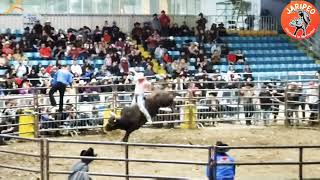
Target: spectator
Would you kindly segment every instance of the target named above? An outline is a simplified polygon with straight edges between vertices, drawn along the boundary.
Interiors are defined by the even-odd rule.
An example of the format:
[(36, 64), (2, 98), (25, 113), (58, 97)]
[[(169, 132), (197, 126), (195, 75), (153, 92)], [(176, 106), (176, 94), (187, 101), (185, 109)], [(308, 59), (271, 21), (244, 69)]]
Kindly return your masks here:
[(216, 24), (214, 22), (211, 26), (211, 27), (208, 33), (209, 37), (208, 41), (209, 43), (214, 41), (217, 40), (218, 36), (218, 29)]
[(264, 123), (265, 127), (266, 126), (270, 124), (270, 118), (271, 112), (269, 111), (273, 110), (271, 108), (272, 103), (271, 98), (272, 95), (270, 91), (267, 86), (263, 85), (260, 94), (259, 93), (260, 105), (262, 112), (262, 116)]
[(177, 23), (174, 23), (170, 30), (170, 36), (175, 36), (173, 37), (180, 36), (181, 35), (181, 31)]
[(207, 20), (201, 12), (199, 15), (200, 19), (196, 21), (197, 27), (198, 36), (201, 43), (202, 42), (204, 41), (205, 33), (206, 26)]
[(170, 21), (171, 21), (168, 15), (166, 15), (166, 13), (163, 9), (159, 18), (159, 19), (161, 27), (161, 35), (167, 37), (169, 34), (169, 29)]
[(77, 60), (73, 60), (73, 65), (71, 66), (71, 70), (72, 74), (76, 77), (78, 77), (82, 75), (82, 70), (81, 66), (77, 63)]
[(154, 33), (149, 36), (146, 40), (148, 49), (148, 51), (153, 53), (158, 45), (159, 41), (160, 41), (160, 37), (158, 33), (156, 32), (158, 31), (154, 31)]
[(13, 59), (16, 61), (21, 62), (28, 61), (28, 59), (20, 49), (16, 49), (14, 50)]
[(34, 69), (33, 68), (28, 76), (28, 80), (29, 78), (30, 84), (33, 86), (31, 87), (36, 87), (40, 86), (39, 76), (38, 75)]
[(50, 76), (50, 74), (46, 72), (46, 70), (43, 66), (40, 70), (40, 72), (38, 74), (39, 77), (44, 78), (49, 78)]
[(225, 28), (223, 23), (219, 23), (221, 24), (218, 24), (218, 34), (221, 38), (222, 37), (227, 35), (227, 31), (226, 28)]
[(173, 36), (168, 37), (170, 38), (166, 38), (161, 41), (162, 46), (169, 51), (174, 51), (176, 47), (176, 42)]
[(245, 81), (253, 81), (254, 80), (253, 77), (252, 72), (249, 66), (250, 65), (245, 65), (244, 68), (244, 72), (243, 76)]
[(165, 53), (163, 57), (163, 61), (166, 63), (172, 63), (172, 57), (167, 53)]
[(183, 23), (180, 28), (181, 32), (181, 36), (190, 36), (190, 30), (186, 23), (186, 21), (183, 21)]
[(7, 40), (4, 44), (4, 47), (2, 48), (2, 52), (4, 56), (10, 59), (11, 57), (14, 53), (13, 48), (12, 50), (11, 43), (8, 41)]
[(214, 65), (220, 65), (220, 58), (221, 60), (220, 55), (218, 51), (219, 50), (214, 50), (214, 51), (211, 57), (211, 63)]
[[(306, 102), (308, 103), (310, 111), (313, 111), (310, 113), (309, 120), (313, 121), (317, 119), (317, 115), (319, 103), (318, 90), (319, 92), (319, 85), (313, 81), (312, 81), (308, 83), (310, 84), (309, 85), (307, 90), (307, 94), (308, 94)], [(314, 122), (309, 123), (312, 124), (314, 124)]]
[(153, 18), (151, 22), (152, 27), (154, 31), (156, 31), (160, 32), (161, 30), (160, 20), (159, 19), (157, 14), (153, 14)]
[(243, 98), (242, 99), (242, 103), (244, 107), (246, 121), (246, 125), (251, 125), (251, 119), (253, 115), (254, 108), (253, 104), (253, 100), (254, 94), (255, 96), (254, 90), (251, 85), (252, 84), (246, 83), (244, 87), (243, 86), (240, 93)]
[(162, 58), (165, 52), (164, 47), (163, 49), (162, 45), (159, 45), (155, 50), (154, 54), (156, 59), (158, 60), (162, 60)]
[(141, 44), (142, 34), (143, 36), (143, 30), (140, 25), (142, 25), (138, 22), (137, 21), (134, 25), (134, 28), (133, 28), (131, 33), (132, 39), (137, 41), (137, 44)]
[(108, 21), (105, 21), (105, 24), (103, 28), (102, 29), (103, 34), (107, 34), (110, 35), (112, 31), (112, 28), (109, 26)]
[(152, 69), (153, 68), (150, 63), (149, 65), (148, 63), (147, 68), (144, 73), (145, 76), (151, 76), (155, 75), (155, 74)]
[(232, 65), (236, 63), (237, 61), (237, 57), (233, 52), (229, 52), (228, 56), (227, 54), (227, 59), (228, 63)]
[[(81, 159), (81, 161), (76, 163), (71, 169), (72, 172), (71, 173), (68, 178), (68, 180), (88, 180), (92, 179), (90, 178), (88, 173), (89, 171), (89, 165), (93, 160), (94, 159), (89, 159), (85, 158), (87, 159)], [(98, 155), (94, 153), (94, 149), (92, 148), (87, 149), (89, 150), (82, 150), (80, 154), (80, 156), (87, 157), (95, 157)]]
[(198, 56), (199, 52), (199, 47), (198, 49), (199, 44), (197, 42), (193, 42), (191, 46), (190, 45), (188, 49), (189, 51), (190, 57), (192, 58), (196, 58)]
[(65, 91), (67, 86), (72, 86), (73, 76), (69, 71), (67, 66), (64, 65), (56, 74), (54, 77), (52, 85), (52, 89), (51, 87), (49, 94), (50, 100), (52, 106), (56, 106), (56, 102), (53, 95), (56, 91), (59, 91), (60, 100), (59, 103), (59, 112), (62, 112), (63, 110), (63, 100)]
[(129, 73), (129, 68), (130, 66), (128, 61), (127, 58), (123, 57), (121, 58), (120, 67), (120, 71), (122, 74), (126, 74)]
[(209, 180), (234, 180), (235, 174), (235, 165), (219, 165), (220, 162), (227, 163), (233, 163), (235, 162), (234, 158), (233, 158), (227, 154), (228, 150), (227, 148), (223, 148), (228, 146), (227, 144), (223, 143), (220, 141), (219, 141), (215, 144), (220, 147), (214, 152), (212, 157), (210, 157), (207, 168), (207, 176)]
[(46, 46), (45, 44), (41, 44), (41, 48), (39, 50), (40, 56), (42, 59), (46, 59), (47, 60), (51, 58), (52, 56), (51, 48)]
[(27, 66), (25, 66), (23, 62), (19, 62), (19, 63), (16, 69), (16, 75), (18, 78), (22, 78), (26, 75), (28, 74), (28, 70)]

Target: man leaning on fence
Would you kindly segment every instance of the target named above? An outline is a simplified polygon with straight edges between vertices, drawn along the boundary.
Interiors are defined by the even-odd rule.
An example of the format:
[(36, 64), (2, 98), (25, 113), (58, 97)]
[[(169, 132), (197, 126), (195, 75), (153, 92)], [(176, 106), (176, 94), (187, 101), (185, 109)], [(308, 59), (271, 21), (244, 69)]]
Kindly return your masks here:
[(65, 92), (67, 86), (72, 86), (73, 76), (69, 70), (67, 66), (63, 66), (60, 70), (57, 71), (53, 78), (52, 83), (52, 87), (49, 92), (50, 102), (52, 106), (56, 106), (56, 102), (54, 97), (54, 93), (57, 91), (59, 91), (59, 98), (60, 96), (59, 105), (59, 112), (62, 112), (63, 110), (63, 99)]
[[(68, 178), (68, 180), (91, 180), (91, 179), (88, 174), (89, 170), (89, 165), (93, 160), (94, 159), (90, 159), (86, 158), (87, 159), (81, 159), (81, 161), (77, 162), (78, 163), (74, 164), (71, 170), (72, 171)], [(89, 150), (82, 150), (80, 154), (80, 156), (92, 157), (96, 157), (98, 155), (94, 153), (94, 149), (92, 148), (87, 149)]]
[[(227, 154), (228, 149), (226, 148), (217, 148), (216, 152), (212, 153), (212, 157), (210, 157), (209, 162), (207, 167), (207, 171), (206, 173), (209, 180), (234, 180), (235, 172), (235, 165), (219, 165), (219, 163), (233, 163), (235, 162), (234, 158)], [(222, 142), (218, 141), (215, 145), (221, 147), (225, 146), (229, 146), (228, 145)], [(215, 159), (216, 156), (216, 161)]]

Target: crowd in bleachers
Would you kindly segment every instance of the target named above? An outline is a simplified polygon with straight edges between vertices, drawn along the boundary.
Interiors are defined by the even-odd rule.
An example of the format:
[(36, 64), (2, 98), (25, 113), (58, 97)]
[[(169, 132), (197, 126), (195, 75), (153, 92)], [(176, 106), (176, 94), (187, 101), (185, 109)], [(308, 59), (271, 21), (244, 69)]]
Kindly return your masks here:
[[(162, 75), (165, 78), (173, 78), (191, 75), (197, 73), (219, 73), (220, 69), (215, 68), (215, 65), (223, 64), (227, 65), (226, 58), (221, 58), (228, 54), (228, 49), (223, 44), (220, 37), (226, 35), (226, 30), (223, 24), (219, 24), (218, 28), (214, 23), (209, 30), (205, 29), (207, 21), (200, 12), (195, 28), (187, 26), (185, 22), (179, 27), (178, 24), (171, 22), (170, 18), (163, 10), (160, 16), (154, 14), (150, 22), (144, 22), (142, 28), (139, 22), (135, 23), (130, 35), (123, 33), (114, 21), (110, 27), (107, 20), (102, 28), (98, 26), (94, 29), (85, 26), (79, 29), (69, 28), (65, 33), (63, 30), (52, 27), (50, 22), (46, 22), (42, 25), (39, 21), (32, 27), (26, 27), (23, 33), (12, 32), (9, 28), (6, 33), (0, 35), (1, 44), (0, 45), (0, 74), (3, 80), (1, 84), (2, 89), (11, 89), (22, 88), (19, 90), (9, 92), (13, 94), (18, 93), (20, 94), (31, 93), (31, 87), (40, 87), (47, 88), (51, 85), (49, 78), (64, 64), (70, 65), (70, 69), (74, 76), (82, 79), (81, 84), (89, 84), (99, 79), (98, 84), (127, 84), (132, 82), (132, 78), (128, 78), (130, 70), (143, 71), (146, 76)], [(116, 76), (119, 78), (111, 78), (111, 76)], [(80, 80), (75, 81), (78, 85)]]

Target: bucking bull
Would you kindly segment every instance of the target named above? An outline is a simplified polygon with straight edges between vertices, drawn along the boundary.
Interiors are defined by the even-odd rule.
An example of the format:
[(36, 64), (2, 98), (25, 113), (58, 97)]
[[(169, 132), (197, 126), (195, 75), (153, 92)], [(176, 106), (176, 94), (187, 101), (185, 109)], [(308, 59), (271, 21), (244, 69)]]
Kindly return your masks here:
[[(107, 124), (105, 128), (106, 131), (112, 131), (118, 129), (120, 129), (126, 131), (124, 138), (121, 140), (124, 142), (128, 142), (129, 136), (131, 133), (146, 124), (147, 120), (143, 113), (140, 111), (138, 106), (136, 105), (132, 105), (134, 106), (126, 107), (124, 108), (121, 113), (121, 117), (117, 118), (113, 116), (110, 117)], [(157, 91), (159, 92), (154, 92), (150, 95), (146, 97), (145, 102), (145, 106), (149, 113), (152, 118), (156, 116), (158, 112), (161, 107), (169, 107), (173, 108), (174, 106), (174, 95), (167, 92), (160, 91), (162, 92)]]

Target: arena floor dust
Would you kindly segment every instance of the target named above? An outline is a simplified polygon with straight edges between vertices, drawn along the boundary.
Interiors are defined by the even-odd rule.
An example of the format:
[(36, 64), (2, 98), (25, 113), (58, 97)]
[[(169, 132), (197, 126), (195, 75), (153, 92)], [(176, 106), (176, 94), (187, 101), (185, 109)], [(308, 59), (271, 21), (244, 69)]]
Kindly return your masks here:
[[(219, 125), (218, 127), (193, 130), (167, 129), (142, 129), (132, 134), (130, 141), (138, 143), (184, 144), (198, 144), (205, 145), (212, 144), (218, 140), (223, 141), (231, 145), (320, 145), (320, 130), (288, 128), (280, 127), (265, 128), (263, 127), (248, 127), (232, 125)], [(205, 167), (201, 166), (160, 164), (140, 163), (130, 163), (130, 173), (137, 175), (143, 174), (148, 175), (172, 176), (187, 177), (191, 179), (205, 179)], [(204, 150), (176, 149), (161, 148), (133, 147), (130, 150), (130, 158), (139, 159), (177, 160), (190, 161), (207, 162), (208, 152)], [(237, 179), (242, 180), (281, 180), (298, 179), (298, 166), (238, 166), (236, 170), (237, 172)], [(298, 161), (298, 150), (269, 150), (233, 150), (229, 152), (239, 162), (293, 161)], [(81, 150), (90, 147), (94, 148), (99, 157), (103, 157), (124, 158), (124, 148), (119, 146), (96, 145), (84, 144), (50, 144), (50, 151), (51, 155), (65, 155), (78, 156)], [(38, 168), (39, 160), (35, 158), (29, 158), (16, 155), (6, 155), (0, 152), (0, 164), (17, 165), (30, 168)], [(90, 166), (90, 172), (107, 173), (124, 173), (124, 163), (118, 162), (94, 161)], [(36, 174), (0, 168), (0, 179), (9, 180), (25, 180), (38, 179)], [(96, 141), (119, 141), (122, 137), (123, 133), (118, 131), (107, 134), (90, 136), (64, 137), (59, 139), (85, 140)], [(0, 147), (2, 149), (13, 150), (22, 152), (39, 153), (39, 149), (37, 143), (26, 142), (22, 142)], [(72, 160), (50, 159), (50, 171), (68, 171), (77, 160)], [(320, 179), (320, 165), (305, 166), (303, 170), (305, 178)], [(304, 151), (304, 161), (320, 161), (320, 149), (309, 149)], [(62, 180), (67, 179), (67, 176), (60, 175), (56, 176), (54, 175), (49, 179), (58, 180)], [(93, 179), (100, 180), (115, 180), (124, 178), (93, 177)]]

